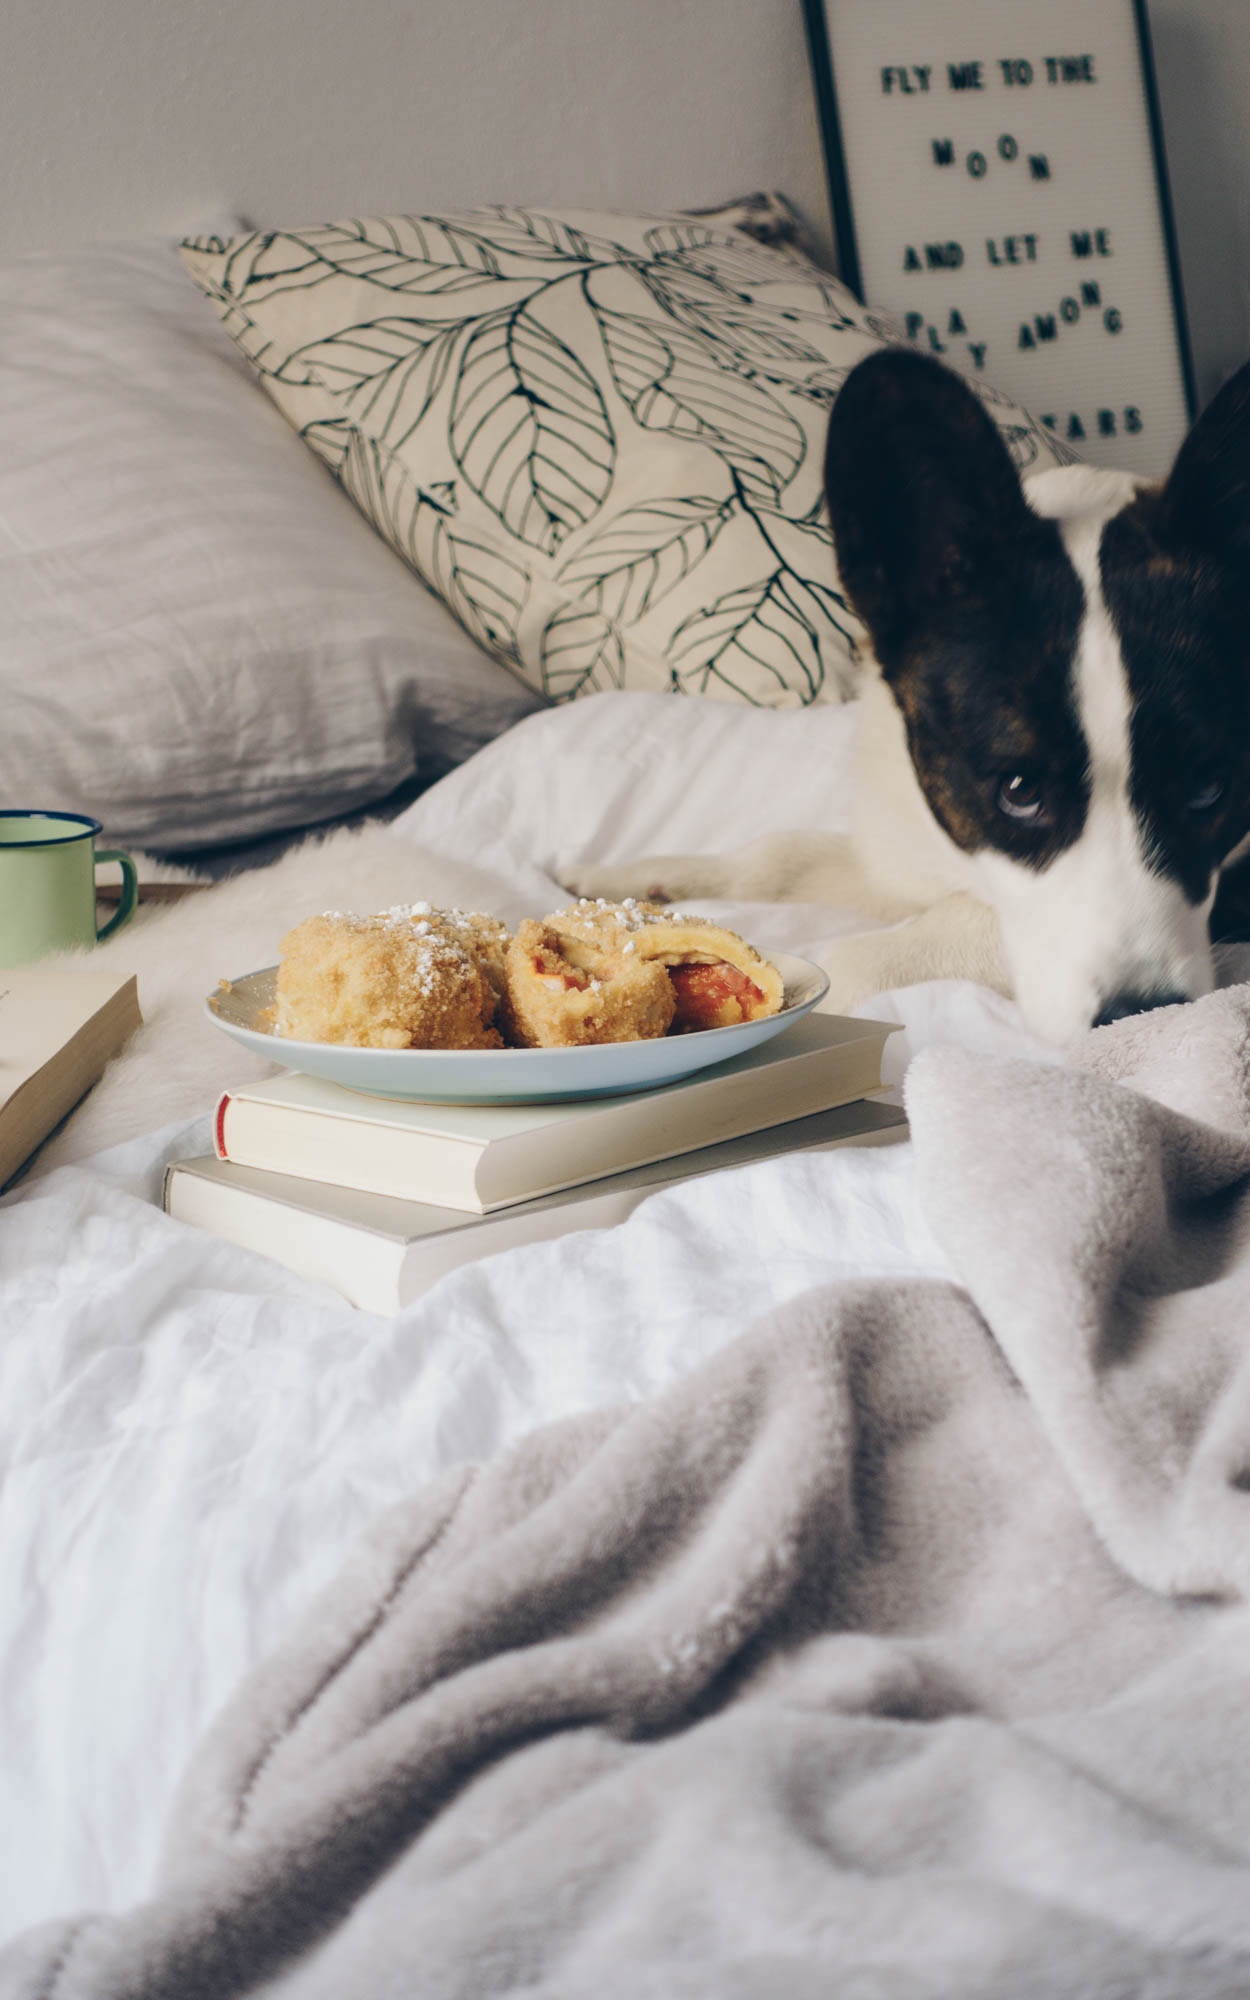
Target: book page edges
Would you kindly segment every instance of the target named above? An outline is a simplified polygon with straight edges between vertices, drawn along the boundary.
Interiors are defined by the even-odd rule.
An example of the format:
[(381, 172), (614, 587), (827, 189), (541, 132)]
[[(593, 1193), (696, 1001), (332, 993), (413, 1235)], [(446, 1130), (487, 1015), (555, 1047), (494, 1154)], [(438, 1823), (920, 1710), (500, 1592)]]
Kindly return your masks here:
[(49, 971), (36, 964), (0, 970), (0, 1118), (19, 1091), (45, 1071), (85, 1028), (102, 1018), (110, 1019), (114, 1009), (131, 1010), (138, 1021), (137, 983), (134, 974), (123, 977), (87, 967)]
[(548, 1150), (528, 1134), (525, 1140), (501, 1141), (483, 1155), (475, 1178), (484, 1213), (634, 1167), (772, 1127), (797, 1117), (850, 1103), (881, 1086), (881, 1060), (886, 1036), (881, 1032), (832, 1049), (811, 1050), (764, 1069), (716, 1079), (706, 1076), (704, 1093), (616, 1100), (617, 1116), (599, 1128), (592, 1123), (561, 1132), (550, 1149), (550, 1166), (536, 1179), (533, 1169)]
[(25, 1078), (0, 1106), (0, 1190), (7, 1186), (37, 1149), (91, 1089), (142, 1022), (135, 977), (131, 976), (36, 1070)]

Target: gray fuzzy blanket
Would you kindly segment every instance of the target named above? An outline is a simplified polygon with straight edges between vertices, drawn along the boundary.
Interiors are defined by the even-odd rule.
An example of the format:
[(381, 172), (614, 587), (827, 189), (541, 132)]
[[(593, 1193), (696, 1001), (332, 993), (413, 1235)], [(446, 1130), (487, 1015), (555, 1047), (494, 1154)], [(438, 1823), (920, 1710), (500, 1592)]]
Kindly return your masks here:
[(0, 1992), (30, 2000), (359, 2000), (573, 2000), (936, 2000), (1230, 2000), (1250, 1988), (1250, 987), (1101, 1031), (1067, 1070), (931, 1050), (912, 1069), (908, 1100), (927, 1215), (965, 1284), (877, 1282), (813, 1292), (652, 1404), (549, 1428), (486, 1468), (461, 1470), (390, 1514), (282, 1652), (251, 1677), (208, 1737), (176, 1800), (162, 1877), (144, 1907), (30, 1933), (0, 1962)]

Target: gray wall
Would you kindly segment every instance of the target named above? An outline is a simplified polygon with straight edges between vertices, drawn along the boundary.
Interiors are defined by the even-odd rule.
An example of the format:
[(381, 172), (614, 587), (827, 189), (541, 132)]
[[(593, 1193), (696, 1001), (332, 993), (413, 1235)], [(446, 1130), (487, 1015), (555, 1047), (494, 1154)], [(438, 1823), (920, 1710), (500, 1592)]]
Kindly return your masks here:
[(710, 204), (760, 186), (780, 186), (823, 220), (823, 179), (798, 0), (101, 0), (9, 0), (0, 19), (0, 253), (149, 231), (178, 232), (225, 211), (292, 223), (414, 207), (504, 201), (659, 207)]
[(1149, 10), (1184, 286), (1202, 401), (1250, 354), (1250, 0), (1152, 0)]
[[(388, 209), (504, 200), (657, 206), (706, 205), (761, 185), (785, 188), (829, 240), (821, 158), (797, 0), (270, 0), (8, 0), (0, 31), (0, 253), (153, 232), (179, 233), (229, 213), (291, 222)], [(1204, 397), (1250, 349), (1250, 0), (1154, 0), (1151, 10), (1187, 297)]]

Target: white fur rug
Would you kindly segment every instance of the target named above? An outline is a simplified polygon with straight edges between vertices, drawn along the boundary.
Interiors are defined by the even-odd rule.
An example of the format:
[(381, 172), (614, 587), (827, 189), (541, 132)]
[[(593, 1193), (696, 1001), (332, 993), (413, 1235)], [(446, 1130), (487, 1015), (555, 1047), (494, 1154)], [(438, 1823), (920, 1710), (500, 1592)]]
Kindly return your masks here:
[[(83, 1103), (41, 1151), (30, 1173), (41, 1174), (160, 1127), (210, 1111), (220, 1091), (273, 1071), (213, 1025), (204, 1010), (204, 1001), (222, 976), (237, 976), (276, 961), (282, 935), (307, 914), (331, 908), (379, 909), (397, 902), (421, 900), (493, 910), (511, 922), (523, 915), (497, 877), (437, 855), (375, 823), (309, 840), (268, 867), (227, 879), (176, 904), (143, 907), (133, 922), (91, 955), (91, 965), (136, 971), (145, 1024)], [(172, 878), (178, 870), (144, 867), (144, 876)], [(83, 954), (66, 955), (48, 963), (79, 964)]]

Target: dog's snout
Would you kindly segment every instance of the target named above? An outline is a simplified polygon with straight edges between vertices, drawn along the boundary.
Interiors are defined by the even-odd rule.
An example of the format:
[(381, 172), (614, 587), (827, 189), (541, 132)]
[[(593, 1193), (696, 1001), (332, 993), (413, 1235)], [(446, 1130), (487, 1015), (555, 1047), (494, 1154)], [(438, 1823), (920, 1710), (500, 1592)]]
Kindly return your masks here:
[(1166, 989), (1146, 993), (1127, 991), (1112, 996), (1094, 1021), (1094, 1027), (1102, 1027), (1129, 1016), (1167, 1006), (1184, 1003), (1190, 996), (1180, 990)]

